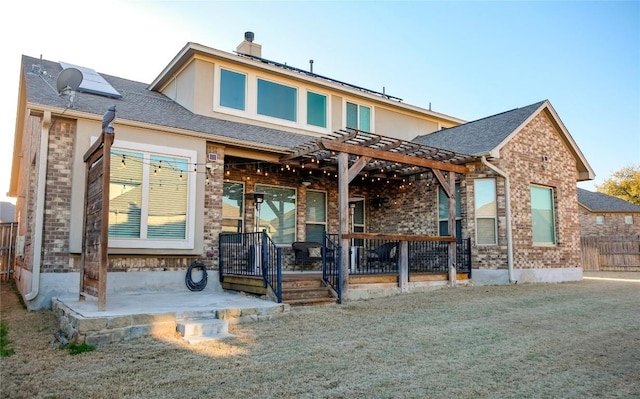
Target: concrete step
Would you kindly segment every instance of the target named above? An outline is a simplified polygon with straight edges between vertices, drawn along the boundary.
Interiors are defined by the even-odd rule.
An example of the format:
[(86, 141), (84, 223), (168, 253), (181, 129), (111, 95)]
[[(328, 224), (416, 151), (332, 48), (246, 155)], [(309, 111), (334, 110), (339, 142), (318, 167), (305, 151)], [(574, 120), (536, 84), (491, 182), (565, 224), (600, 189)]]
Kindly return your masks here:
[(231, 337), (234, 335), (228, 333), (228, 322), (224, 320), (210, 318), (208, 319), (192, 319), (179, 321), (176, 328), (186, 341), (193, 343), (209, 340), (221, 339)]

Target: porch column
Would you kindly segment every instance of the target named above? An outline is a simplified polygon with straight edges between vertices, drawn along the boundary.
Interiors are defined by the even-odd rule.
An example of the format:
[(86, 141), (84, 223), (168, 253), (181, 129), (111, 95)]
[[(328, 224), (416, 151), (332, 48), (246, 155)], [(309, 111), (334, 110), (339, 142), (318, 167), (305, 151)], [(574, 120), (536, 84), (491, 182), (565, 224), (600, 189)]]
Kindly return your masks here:
[[(449, 173), (449, 181), (448, 183), (450, 191), (448, 198), (449, 218), (448, 222), (449, 228), (449, 235), (456, 240), (456, 197), (455, 182), (456, 176), (455, 172), (451, 171)], [(457, 264), (456, 253), (457, 240), (449, 242), (448, 254), (449, 260), (449, 282), (451, 286), (455, 286), (457, 277), (456, 264)]]
[(338, 164), (338, 196), (339, 210), (338, 214), (339, 218), (339, 229), (342, 260), (342, 264), (340, 268), (341, 280), (342, 284), (341, 289), (342, 297), (345, 298), (348, 290), (349, 266), (349, 240), (343, 237), (349, 233), (349, 226), (348, 219), (349, 215), (348, 192), (349, 179), (348, 172), (348, 154), (344, 152), (340, 152), (337, 156)]

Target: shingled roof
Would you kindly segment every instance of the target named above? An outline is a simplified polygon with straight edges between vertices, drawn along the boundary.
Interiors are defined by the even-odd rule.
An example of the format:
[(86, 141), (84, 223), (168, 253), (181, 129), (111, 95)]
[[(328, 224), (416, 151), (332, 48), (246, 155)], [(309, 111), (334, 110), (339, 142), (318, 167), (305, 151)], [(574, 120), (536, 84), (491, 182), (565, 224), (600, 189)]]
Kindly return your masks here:
[(578, 196), (578, 202), (584, 207), (593, 212), (640, 212), (640, 206), (635, 205), (619, 198), (602, 193), (589, 191), (584, 189), (578, 188), (577, 192)]
[(488, 153), (500, 144), (543, 105), (546, 101), (542, 101), (527, 106), (515, 109), (450, 128), (417, 137), (413, 141), (423, 144), (465, 154), (480, 155)]
[[(73, 110), (102, 116), (111, 104), (116, 104), (118, 119), (147, 123), (160, 126), (181, 129), (198, 133), (212, 134), (212, 141), (216, 136), (243, 142), (247, 145), (254, 144), (287, 150), (308, 141), (310, 136), (258, 126), (240, 123), (194, 114), (163, 94), (148, 90), (149, 84), (134, 81), (104, 74), (99, 74), (122, 95), (121, 99), (110, 98), (100, 95), (82, 92), (77, 94)], [(66, 108), (69, 102), (69, 96), (59, 95), (56, 90), (56, 78), (62, 69), (59, 63), (26, 56), (22, 56), (22, 61), (28, 102), (51, 107)], [(41, 73), (32, 72), (32, 65), (38, 65)]]

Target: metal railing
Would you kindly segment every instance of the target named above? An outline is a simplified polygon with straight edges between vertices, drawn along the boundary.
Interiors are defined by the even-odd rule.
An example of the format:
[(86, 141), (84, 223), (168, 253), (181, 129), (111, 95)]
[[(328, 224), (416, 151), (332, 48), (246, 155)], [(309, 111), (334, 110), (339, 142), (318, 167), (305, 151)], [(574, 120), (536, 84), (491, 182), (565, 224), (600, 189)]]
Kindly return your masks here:
[[(386, 238), (368, 238), (366, 234), (350, 234), (357, 237), (351, 240), (352, 244), (350, 248), (349, 275), (390, 274), (399, 274), (401, 241), (406, 241), (408, 248), (408, 273), (449, 273), (449, 253), (450, 237), (431, 237), (413, 240), (404, 235), (401, 240)], [(471, 274), (471, 253), (470, 238), (457, 240), (456, 245), (456, 272)]]
[(381, 274), (398, 274), (398, 263), (400, 252), (399, 242), (395, 240), (375, 239), (358, 239), (353, 243), (358, 245), (351, 245), (349, 251), (350, 261), (349, 274), (354, 275)]
[(266, 233), (266, 231), (250, 233), (221, 233), (219, 237), (219, 268), (220, 282), (223, 283), (225, 275), (256, 277), (261, 277), (265, 288), (269, 286), (276, 297), (278, 303), (282, 303), (282, 257), (281, 248), (276, 246)]
[(322, 250), (323, 266), (323, 280), (334, 290), (337, 295), (337, 302), (338, 304), (342, 303), (342, 296), (341, 292), (342, 282), (341, 268), (342, 262), (342, 257), (341, 246), (337, 244), (338, 240), (338, 234), (327, 234), (326, 231), (323, 235), (323, 246)]

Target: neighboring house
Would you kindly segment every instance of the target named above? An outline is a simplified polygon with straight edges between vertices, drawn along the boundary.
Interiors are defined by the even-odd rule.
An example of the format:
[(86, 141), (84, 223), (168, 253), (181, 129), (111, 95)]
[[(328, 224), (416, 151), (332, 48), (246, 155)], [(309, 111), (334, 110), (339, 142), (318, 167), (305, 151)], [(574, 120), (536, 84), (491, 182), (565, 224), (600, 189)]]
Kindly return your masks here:
[[(111, 104), (116, 104), (115, 140), (111, 158), (108, 292), (183, 289), (185, 272), (192, 261), (202, 260), (213, 274), (217, 271), (220, 232), (252, 232), (256, 221), (252, 193), (267, 193), (259, 221), (283, 252), (283, 268), (293, 268), (292, 241), (318, 240), (323, 231), (439, 236), (454, 235), (471, 241), (471, 281), (478, 284), (521, 282), (572, 281), (582, 279), (576, 182), (593, 179), (594, 173), (550, 103), (545, 101), (472, 122), (403, 103), (400, 99), (261, 58), (261, 47), (247, 35), (234, 54), (189, 42), (150, 85), (83, 69), (84, 75), (105, 80), (98, 86), (80, 87), (77, 93), (57, 92), (56, 78), (67, 64), (23, 56), (10, 192), (22, 217), (18, 232), (22, 243), (16, 268), (17, 285), (30, 309), (50, 307), (51, 297), (78, 293), (81, 259), (86, 166), (82, 157), (101, 132), (101, 117)], [(217, 278), (208, 278), (213, 289), (222, 289)], [(447, 179), (456, 186), (445, 190)], [(341, 150), (327, 150), (330, 142)], [(345, 217), (348, 199), (351, 218)], [(449, 229), (449, 220), (455, 220), (455, 229)]]
[(581, 232), (581, 236), (585, 237), (600, 236), (629, 236), (640, 235), (640, 206), (635, 205), (619, 198), (598, 192), (593, 192), (583, 189), (578, 188), (579, 216)]
[(13, 222), (15, 221), (15, 205), (9, 202), (0, 202), (0, 223)]

